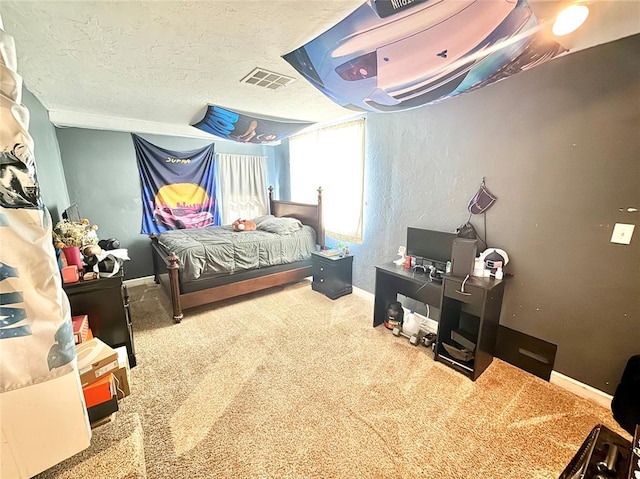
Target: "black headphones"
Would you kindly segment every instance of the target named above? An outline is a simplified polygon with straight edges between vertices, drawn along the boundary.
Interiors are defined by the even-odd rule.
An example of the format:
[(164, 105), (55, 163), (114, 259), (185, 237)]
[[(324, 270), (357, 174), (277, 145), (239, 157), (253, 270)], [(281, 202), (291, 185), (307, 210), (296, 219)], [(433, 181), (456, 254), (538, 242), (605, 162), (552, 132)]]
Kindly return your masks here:
[(120, 241), (114, 238), (110, 238), (106, 240), (101, 240), (98, 242), (98, 246), (104, 250), (112, 250), (120, 248)]

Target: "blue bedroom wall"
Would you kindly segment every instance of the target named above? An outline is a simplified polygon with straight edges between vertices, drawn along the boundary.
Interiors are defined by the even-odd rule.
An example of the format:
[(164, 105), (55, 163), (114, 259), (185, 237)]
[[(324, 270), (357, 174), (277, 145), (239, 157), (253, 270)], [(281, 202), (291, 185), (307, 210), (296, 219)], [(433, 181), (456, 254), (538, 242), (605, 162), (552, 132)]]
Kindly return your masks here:
[[(74, 128), (57, 128), (57, 134), (70, 202), (79, 204), (80, 214), (99, 226), (99, 238), (115, 237), (119, 240), (123, 248), (127, 248), (131, 260), (125, 264), (126, 279), (149, 276), (153, 273), (149, 237), (140, 233), (142, 210), (139, 176), (132, 138), (130, 133)], [(141, 134), (143, 138), (162, 148), (181, 151), (193, 150), (214, 142), (216, 152), (267, 156), (267, 183), (278, 181), (274, 174), (279, 168), (275, 163), (274, 147), (230, 142)]]
[(54, 127), (49, 120), (48, 111), (33, 94), (23, 87), (22, 104), (28, 108), (30, 116), (29, 130), (34, 142), (34, 151), (38, 181), (40, 187), (42, 200), (51, 213), (52, 220), (55, 224), (60, 218), (62, 211), (69, 206), (69, 198), (66, 185), (59, 147)]

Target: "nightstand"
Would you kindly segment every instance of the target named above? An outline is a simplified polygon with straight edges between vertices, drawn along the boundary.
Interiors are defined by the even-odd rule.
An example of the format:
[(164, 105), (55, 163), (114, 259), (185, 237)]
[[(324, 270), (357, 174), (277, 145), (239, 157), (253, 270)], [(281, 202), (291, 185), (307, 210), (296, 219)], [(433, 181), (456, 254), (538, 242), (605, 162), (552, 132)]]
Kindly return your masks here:
[(352, 269), (353, 255), (339, 256), (327, 256), (320, 253), (312, 252), (312, 272), (313, 276), (312, 289), (321, 293), (332, 299), (336, 299), (344, 295), (352, 293)]
[(72, 315), (88, 314), (90, 326), (94, 335), (113, 348), (126, 345), (130, 367), (136, 366), (136, 359), (134, 346), (132, 321), (129, 310), (129, 299), (128, 294), (122, 273), (120, 272), (113, 276), (62, 285), (69, 300)]

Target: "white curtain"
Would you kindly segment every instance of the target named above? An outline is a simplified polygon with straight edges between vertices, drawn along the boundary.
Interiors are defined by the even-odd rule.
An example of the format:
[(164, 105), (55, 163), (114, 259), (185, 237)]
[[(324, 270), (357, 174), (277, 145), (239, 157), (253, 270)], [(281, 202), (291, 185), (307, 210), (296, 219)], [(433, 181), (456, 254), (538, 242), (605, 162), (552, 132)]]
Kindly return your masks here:
[(365, 129), (364, 118), (320, 129), (292, 137), (289, 141), (290, 159), (291, 197), (293, 201), (316, 203), (316, 190), (320, 185), (323, 189), (323, 222), (327, 235), (340, 240), (358, 243), (362, 243), (363, 219), (364, 149), (364, 133)]
[(268, 213), (268, 204), (266, 180), (266, 157), (232, 154), (216, 154), (218, 180), (217, 184), (218, 190), (218, 201), (222, 224), (227, 225), (239, 218), (250, 219)]

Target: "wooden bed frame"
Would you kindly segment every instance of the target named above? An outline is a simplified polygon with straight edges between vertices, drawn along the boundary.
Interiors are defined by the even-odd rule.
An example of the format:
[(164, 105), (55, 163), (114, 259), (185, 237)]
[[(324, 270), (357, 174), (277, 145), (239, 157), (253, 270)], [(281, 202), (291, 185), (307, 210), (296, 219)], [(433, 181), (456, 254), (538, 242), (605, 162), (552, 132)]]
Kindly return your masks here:
[[(172, 300), (173, 320), (178, 323), (183, 319), (184, 310), (284, 284), (295, 282), (312, 275), (311, 260), (257, 270), (249, 270), (222, 277), (219, 281), (215, 279), (190, 283), (181, 282), (178, 257), (173, 253), (167, 254), (159, 244), (156, 237), (152, 234), (152, 251), (155, 282), (163, 285)], [(317, 244), (324, 246), (325, 235), (322, 220), (322, 188), (318, 188), (317, 205), (286, 201), (273, 200), (273, 186), (268, 189), (269, 203), (269, 213), (277, 217), (290, 217), (299, 219), (303, 224), (313, 227), (316, 232)], [(163, 264), (166, 269), (161, 271)]]

